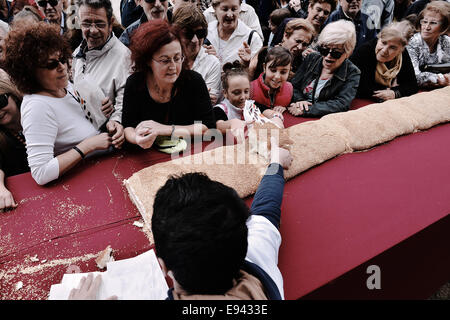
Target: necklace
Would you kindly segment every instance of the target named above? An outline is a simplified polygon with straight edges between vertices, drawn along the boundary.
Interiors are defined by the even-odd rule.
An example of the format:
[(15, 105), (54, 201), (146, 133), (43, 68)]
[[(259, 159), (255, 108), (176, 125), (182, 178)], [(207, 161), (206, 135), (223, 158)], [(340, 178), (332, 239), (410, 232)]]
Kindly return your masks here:
[(172, 90), (171, 90), (167, 93), (168, 92), (164, 93), (159, 86), (155, 83), (154, 86), (154, 90), (158, 96), (160, 101), (167, 102), (171, 100), (172, 96)]

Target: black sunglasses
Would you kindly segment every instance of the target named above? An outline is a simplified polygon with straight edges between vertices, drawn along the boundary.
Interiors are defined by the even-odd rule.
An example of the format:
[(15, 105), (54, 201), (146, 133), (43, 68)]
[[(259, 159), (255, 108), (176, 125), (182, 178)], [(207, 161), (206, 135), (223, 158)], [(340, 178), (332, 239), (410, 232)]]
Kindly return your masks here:
[(61, 62), (61, 64), (65, 64), (67, 61), (68, 60), (64, 57), (57, 59), (52, 59), (45, 65), (41, 67), (50, 70), (56, 69), (59, 65)]
[(47, 7), (47, 3), (48, 3), (53, 7), (55, 7), (58, 3), (60, 1), (56, 0), (39, 0), (41, 1), (37, 1), (38, 6), (43, 7), (43, 8)]
[[(147, 3), (149, 4), (153, 4), (157, 1), (155, 0), (143, 0)], [(166, 0), (159, 0), (161, 3), (168, 1)]]
[(185, 31), (184, 33), (187, 39), (192, 40), (195, 34), (197, 37), (197, 39), (201, 39), (206, 38), (207, 34), (207, 29), (199, 29), (195, 31), (189, 30)]
[(8, 93), (5, 93), (0, 95), (0, 109), (2, 109), (8, 105), (9, 103), (8, 99), (9, 95)]
[(333, 59), (339, 59), (344, 53), (345, 52), (336, 51), (338, 50), (331, 49), (324, 47), (319, 46), (318, 49), (319, 53), (324, 57), (328, 56), (329, 53)]

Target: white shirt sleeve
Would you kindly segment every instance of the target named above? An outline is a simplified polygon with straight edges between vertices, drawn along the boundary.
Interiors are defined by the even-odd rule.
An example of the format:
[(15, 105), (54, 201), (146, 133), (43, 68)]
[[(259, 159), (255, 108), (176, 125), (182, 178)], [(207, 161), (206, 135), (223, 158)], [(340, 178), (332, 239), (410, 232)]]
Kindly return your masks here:
[(23, 103), (21, 114), (22, 118), (21, 120), (27, 146), (28, 162), (31, 170), (31, 174), (34, 179), (39, 185), (43, 185), (59, 177), (59, 164), (58, 160), (54, 155), (54, 146), (58, 130), (57, 118), (48, 103), (40, 100), (34, 100)]
[(284, 299), (283, 279), (280, 271), (278, 267), (278, 256), (281, 243), (281, 236), (279, 230), (265, 217), (258, 215), (253, 215), (247, 220), (248, 234), (248, 249), (246, 259), (262, 268), (272, 279), (278, 287), (282, 299)]

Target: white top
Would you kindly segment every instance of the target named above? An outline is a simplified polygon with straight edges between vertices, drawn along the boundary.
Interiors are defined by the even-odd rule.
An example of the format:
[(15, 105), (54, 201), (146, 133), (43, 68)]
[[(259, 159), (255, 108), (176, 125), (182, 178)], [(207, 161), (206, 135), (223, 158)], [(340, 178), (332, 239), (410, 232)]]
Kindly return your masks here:
[(281, 236), (279, 230), (265, 217), (258, 215), (251, 215), (247, 221), (248, 233), (248, 251), (245, 259), (256, 264), (260, 267), (270, 276), (277, 286), (279, 290), (282, 299), (284, 299), (283, 277), (278, 267), (278, 256), (281, 243)]
[(231, 104), (229, 100), (225, 98), (222, 102), (214, 106), (219, 108), (223, 110), (227, 116), (228, 120), (235, 119), (242, 119), (243, 121), (243, 109), (241, 109)]
[[(222, 42), (226, 45), (220, 44), (220, 39), (218, 33), (218, 21), (216, 20), (208, 24), (208, 34), (207, 38), (212, 44), (216, 51), (222, 66), (228, 62), (233, 62), (240, 59), (238, 55), (238, 50), (243, 46), (243, 42), (248, 41), (248, 38), (252, 30), (247, 26), (240, 20), (239, 20), (236, 28), (228, 40)], [(259, 51), (263, 44), (262, 40), (259, 36), (258, 33), (254, 33), (250, 45), (251, 52), (252, 58)]]
[(214, 95), (219, 96), (221, 91), (221, 65), (219, 60), (216, 56), (212, 55), (206, 53), (206, 49), (203, 47), (201, 47), (192, 67), (192, 70), (200, 73), (205, 81), (207, 88), (210, 89), (210, 94)]
[[(242, 3), (239, 15), (239, 19), (243, 21), (249, 28), (256, 31), (260, 36), (262, 40), (264, 38), (260, 24), (259, 19), (253, 7), (245, 3)], [(214, 8), (211, 6), (203, 12), (204, 15), (209, 25), (210, 22), (218, 20), (216, 19)]]
[(98, 134), (94, 127), (85, 117), (85, 115), (79, 104), (69, 92), (72, 88), (69, 83), (67, 95), (62, 98), (55, 98), (37, 94), (25, 95), (21, 106), (21, 122), (26, 141), (28, 160), (32, 176), (38, 184), (42, 185), (59, 178), (59, 164), (56, 156), (60, 155), (87, 138)]

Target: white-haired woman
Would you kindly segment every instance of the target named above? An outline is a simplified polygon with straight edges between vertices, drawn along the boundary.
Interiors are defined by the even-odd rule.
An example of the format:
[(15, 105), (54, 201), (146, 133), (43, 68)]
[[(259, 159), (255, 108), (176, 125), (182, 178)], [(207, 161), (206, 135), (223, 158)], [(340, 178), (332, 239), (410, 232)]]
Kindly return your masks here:
[(356, 49), (350, 60), (360, 69), (361, 73), (360, 83), (357, 94), (357, 98), (373, 99), (377, 101), (383, 101), (412, 95), (418, 92), (418, 86), (413, 66), (408, 52), (405, 48), (413, 32), (413, 27), (407, 19), (400, 22), (395, 22), (383, 28), (378, 37), (364, 44)]
[(318, 52), (313, 52), (307, 56), (293, 78), (292, 83), (294, 88), (294, 92), (292, 102), (288, 110), (291, 114), (297, 116), (320, 117), (327, 114), (336, 112), (347, 111), (356, 94), (360, 78), (360, 71), (348, 58), (352, 53), (354, 49), (356, 41), (356, 35), (353, 23), (343, 20), (330, 23), (326, 26), (321, 33), (318, 40)]

